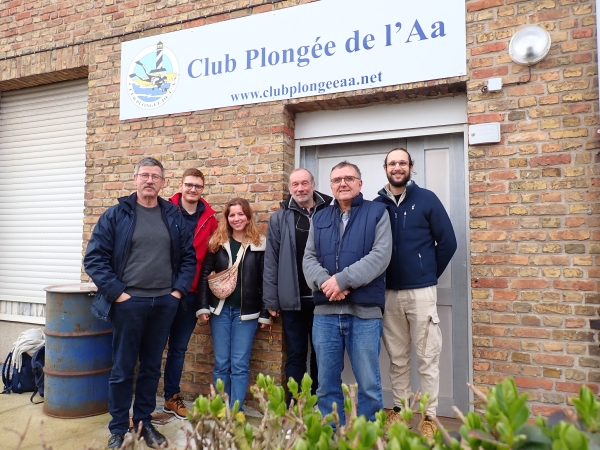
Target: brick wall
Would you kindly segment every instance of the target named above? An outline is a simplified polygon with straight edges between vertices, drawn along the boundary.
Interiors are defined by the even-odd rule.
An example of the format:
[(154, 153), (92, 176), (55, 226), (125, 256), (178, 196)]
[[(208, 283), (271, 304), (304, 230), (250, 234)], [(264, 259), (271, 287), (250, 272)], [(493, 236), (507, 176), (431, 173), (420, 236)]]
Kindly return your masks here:
[[(501, 122), (502, 143), (490, 146), (469, 147), (471, 255), (474, 383), (485, 388), (509, 375), (514, 376), (518, 387), (530, 392), (536, 413), (549, 413), (558, 407), (564, 407), (585, 382), (597, 393), (600, 380), (600, 350), (598, 346), (598, 276), (598, 260), (600, 232), (598, 130), (598, 82), (594, 1), (558, 0), (526, 1), (504, 0), (467, 1), (467, 32), (470, 72), (468, 87), (469, 123)], [(540, 25), (551, 34), (552, 44), (548, 58), (533, 67), (531, 81), (520, 85), (505, 86), (501, 92), (482, 93), (481, 88), (488, 78), (502, 76), (504, 83), (528, 80), (528, 68), (512, 63), (508, 55), (508, 42), (518, 29), (531, 24)]]
[[(163, 160), (170, 179), (164, 195), (172, 195), (185, 168), (198, 167), (207, 174), (207, 199), (218, 209), (234, 194), (250, 199), (262, 225), (284, 195), (286, 178), (294, 162), (294, 116), (295, 112), (355, 107), (382, 102), (398, 102), (451, 95), (468, 90), (469, 123), (501, 122), (503, 140), (500, 145), (469, 147), (473, 359), (474, 381), (483, 389), (508, 375), (515, 376), (520, 388), (530, 391), (537, 412), (546, 413), (564, 405), (582, 383), (589, 383), (597, 393), (600, 377), (598, 266), (600, 227), (598, 195), (598, 89), (594, 2), (569, 0), (498, 0), (466, 1), (469, 76), (253, 105), (126, 121), (119, 121), (120, 45), (123, 41), (307, 3), (302, 0), (266, 2), (204, 0), (195, 2), (138, 0), (115, 2), (13, 0), (0, 3), (0, 91), (83, 77), (89, 78), (89, 91), (84, 246), (99, 215), (119, 197), (133, 191), (132, 170), (138, 160), (148, 154)], [(508, 42), (515, 31), (534, 22), (549, 30), (553, 43), (549, 57), (534, 67), (530, 83), (506, 87), (499, 93), (481, 93), (486, 78), (502, 75), (505, 83), (527, 79), (527, 68), (510, 63), (507, 53)], [(198, 326), (190, 345), (181, 385), (188, 396), (207, 391), (212, 369), (212, 350), (208, 326)], [(281, 380), (283, 355), (280, 324), (276, 323), (273, 343), (269, 345), (266, 331), (259, 332), (254, 347), (251, 378), (261, 371)]]

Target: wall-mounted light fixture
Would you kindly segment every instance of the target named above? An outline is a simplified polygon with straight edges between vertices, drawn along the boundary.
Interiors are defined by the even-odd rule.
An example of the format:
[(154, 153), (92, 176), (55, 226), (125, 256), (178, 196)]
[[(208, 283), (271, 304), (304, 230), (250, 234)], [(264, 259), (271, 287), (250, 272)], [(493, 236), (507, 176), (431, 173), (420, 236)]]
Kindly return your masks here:
[(531, 80), (531, 66), (543, 60), (547, 55), (550, 49), (551, 43), (551, 39), (549, 33), (544, 29), (536, 25), (531, 25), (520, 30), (511, 38), (508, 51), (510, 59), (517, 64), (529, 66), (529, 76), (527, 80), (503, 84), (501, 78), (491, 78), (482, 88), (482, 92), (493, 92), (500, 91), (504, 85), (518, 85), (526, 83)]
[(545, 58), (550, 50), (551, 40), (549, 33), (544, 29), (536, 25), (520, 29), (512, 38), (509, 44), (509, 55), (512, 61), (518, 64), (530, 66), (539, 62)]

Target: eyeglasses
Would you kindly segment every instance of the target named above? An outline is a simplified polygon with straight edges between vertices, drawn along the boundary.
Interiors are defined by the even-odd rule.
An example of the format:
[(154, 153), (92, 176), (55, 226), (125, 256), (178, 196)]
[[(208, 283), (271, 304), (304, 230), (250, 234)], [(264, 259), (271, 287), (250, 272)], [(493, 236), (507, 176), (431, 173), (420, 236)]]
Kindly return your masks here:
[(394, 168), (398, 166), (400, 167), (404, 167), (404, 168), (409, 166), (409, 163), (406, 161), (391, 161), (386, 164), (387, 168), (388, 167)]
[(164, 178), (158, 175), (154, 174), (151, 174), (153, 175), (146, 173), (141, 173), (136, 175), (143, 181), (147, 181), (150, 177), (151, 178), (153, 182), (157, 182), (163, 179)]
[(183, 183), (184, 187), (188, 190), (197, 189), (195, 190), (199, 191), (204, 189), (204, 185), (200, 185), (191, 183)]
[(340, 185), (343, 180), (347, 185), (351, 184), (360, 179), (359, 177), (351, 176), (347, 176), (345, 177), (340, 177), (334, 178), (330, 180), (332, 185), (336, 186)]

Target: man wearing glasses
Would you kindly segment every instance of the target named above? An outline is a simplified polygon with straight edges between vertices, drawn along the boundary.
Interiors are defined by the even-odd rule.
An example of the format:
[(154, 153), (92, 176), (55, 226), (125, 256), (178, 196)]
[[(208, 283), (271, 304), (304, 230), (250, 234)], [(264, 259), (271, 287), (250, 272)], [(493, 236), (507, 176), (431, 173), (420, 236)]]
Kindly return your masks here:
[(382, 319), (385, 303), (385, 271), (390, 261), (392, 237), (389, 218), (384, 204), (364, 200), (361, 191), (362, 184), (360, 170), (356, 165), (343, 161), (332, 168), (331, 175), (331, 187), (335, 200), (334, 204), (316, 214), (312, 220), (303, 262), (304, 273), (308, 284), (314, 292), (315, 314), (313, 328), (313, 338), (319, 371), (318, 406), (323, 415), (332, 412), (332, 403), (337, 403), (341, 424), (345, 423), (341, 377), (344, 364), (344, 351), (347, 351), (358, 386), (358, 414), (366, 416), (367, 420), (375, 420), (375, 415), (383, 406), (379, 365), (382, 329)]
[(420, 426), (422, 435), (432, 436), (437, 428), (430, 418), (436, 417), (439, 389), (439, 362), (442, 345), (442, 337), (437, 310), (437, 283), (456, 250), (457, 243), (450, 219), (438, 197), (432, 192), (418, 186), (410, 180), (413, 162), (408, 151), (402, 148), (395, 148), (387, 154), (383, 166), (389, 182), (380, 192), (375, 201), (387, 206), (394, 234), (392, 259), (387, 271), (386, 289), (386, 313), (384, 317), (384, 343), (390, 358), (390, 375), (396, 407), (388, 414), (387, 423), (391, 424), (399, 419), (401, 401), (411, 394), (411, 342), (415, 349), (421, 392), (429, 394), (431, 399)]
[(196, 310), (200, 308), (196, 304), (196, 292), (200, 272), (208, 247), (208, 242), (218, 225), (215, 212), (201, 196), (203, 192), (205, 182), (204, 175), (199, 169), (191, 168), (184, 171), (182, 180), (179, 186), (181, 191), (170, 198), (169, 201), (177, 206), (183, 215), (188, 229), (193, 232), (193, 245), (196, 256), (196, 273), (190, 291), (179, 303), (178, 309), (172, 324), (168, 341), (168, 349), (164, 373), (164, 412), (172, 414), (181, 419), (186, 419), (188, 410), (183, 400), (180, 396), (180, 382), (188, 343), (197, 323)]
[[(307, 370), (307, 361), (309, 341), (312, 347), (312, 333), (314, 304), (312, 291), (306, 282), (302, 269), (302, 263), (310, 226), (310, 220), (316, 212), (325, 208), (331, 203), (332, 198), (316, 191), (314, 177), (307, 169), (299, 168), (291, 172), (289, 179), (289, 197), (280, 203), (280, 209), (270, 216), (265, 257), (263, 287), (263, 297), (265, 305), (273, 317), (281, 310), (283, 331), (287, 346), (287, 354), (285, 369), (287, 379), (293, 378), (299, 384)], [(310, 375), (313, 380), (313, 393), (316, 392), (318, 375), (314, 346), (310, 358)], [(287, 393), (287, 404), (291, 399), (291, 394)]]
[(136, 167), (134, 174), (135, 193), (121, 198), (99, 218), (87, 247), (84, 263), (85, 270), (98, 288), (91, 311), (99, 318), (111, 321), (113, 330), (113, 366), (109, 381), (109, 409), (112, 419), (109, 424), (110, 435), (107, 448), (121, 448), (129, 425), (129, 412), (133, 390), (134, 367), (139, 358), (139, 366), (133, 408), (133, 423), (136, 428), (141, 425), (141, 434), (148, 446), (156, 447), (166, 442), (165, 437), (152, 426), (150, 417), (156, 406), (156, 393), (160, 376), (162, 353), (181, 298), (188, 294), (196, 271), (196, 258), (192, 245), (192, 237), (181, 214), (176, 206), (158, 196), (165, 182), (163, 165), (154, 158), (143, 158)]

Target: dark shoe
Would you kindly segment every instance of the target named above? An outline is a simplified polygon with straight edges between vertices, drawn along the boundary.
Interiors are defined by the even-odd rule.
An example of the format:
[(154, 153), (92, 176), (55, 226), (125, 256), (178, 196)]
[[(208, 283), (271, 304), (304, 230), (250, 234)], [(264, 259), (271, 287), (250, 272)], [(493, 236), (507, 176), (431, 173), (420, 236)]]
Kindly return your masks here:
[[(151, 448), (158, 448), (164, 443), (166, 444), (166, 437), (156, 430), (152, 424), (144, 424), (141, 431), (141, 436), (145, 441), (147, 446)], [(163, 446), (166, 448), (168, 445)]]
[(124, 440), (124, 433), (112, 433), (109, 439), (107, 447), (109, 449), (119, 449), (122, 447)]

